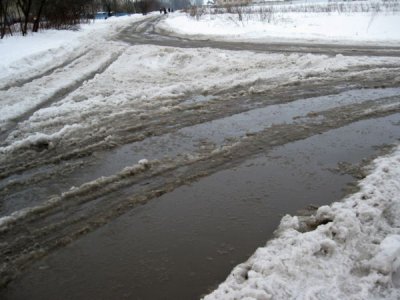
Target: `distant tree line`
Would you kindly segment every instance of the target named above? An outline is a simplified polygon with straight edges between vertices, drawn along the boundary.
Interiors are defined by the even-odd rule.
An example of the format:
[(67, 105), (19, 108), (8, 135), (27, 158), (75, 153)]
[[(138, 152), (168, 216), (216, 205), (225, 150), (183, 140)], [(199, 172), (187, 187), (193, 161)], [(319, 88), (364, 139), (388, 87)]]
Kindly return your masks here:
[(103, 11), (109, 16), (118, 13), (141, 13), (145, 14), (148, 12), (158, 10), (162, 7), (172, 7), (176, 9), (186, 8), (190, 4), (189, 0), (67, 0), (0, 0), (0, 38), (17, 33), (25, 35), (29, 32), (37, 32), (42, 29), (68, 29), (75, 28), (79, 24), (87, 22), (93, 19), (98, 11)]

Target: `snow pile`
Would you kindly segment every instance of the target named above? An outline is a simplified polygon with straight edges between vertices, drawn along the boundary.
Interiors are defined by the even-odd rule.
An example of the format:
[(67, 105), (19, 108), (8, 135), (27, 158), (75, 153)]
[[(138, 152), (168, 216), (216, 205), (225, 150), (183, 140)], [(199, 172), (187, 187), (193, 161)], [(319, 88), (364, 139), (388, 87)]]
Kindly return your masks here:
[(288, 215), (283, 218), (274, 238), (265, 247), (259, 248), (248, 261), (237, 266), (223, 283), (211, 294), (205, 297), (204, 300), (221, 299), (388, 299), (400, 299), (400, 149), (400, 145), (392, 155), (376, 159), (373, 164), (374, 168), (370, 175), (359, 183), (360, 191), (339, 202), (319, 208), (314, 216), (306, 220), (308, 231), (304, 232), (306, 227), (300, 217), (292, 217)]
[(83, 128), (78, 124), (73, 124), (71, 125), (67, 125), (62, 128), (58, 131), (52, 134), (39, 133), (39, 132), (34, 133), (25, 139), (15, 142), (12, 146), (6, 147), (0, 147), (0, 154), (4, 154), (12, 151), (16, 149), (25, 149), (45, 147), (45, 148), (50, 149), (54, 147), (54, 143), (62, 139), (74, 138), (74, 134), (77, 130)]
[(272, 40), (281, 41), (291, 41), (296, 40), (304, 42), (360, 43), (373, 43), (377, 42), (396, 45), (400, 44), (400, 13), (385, 14), (365, 13), (353, 13), (345, 14), (336, 12), (330, 13), (278, 12), (273, 15), (270, 21), (260, 20), (256, 13), (239, 22), (238, 14), (229, 13), (214, 15), (204, 15), (198, 20), (183, 13), (177, 14), (170, 14), (168, 18), (159, 25), (163, 30), (181, 35), (198, 35), (202, 38), (211, 38), (223, 40), (233, 40), (263, 42)]

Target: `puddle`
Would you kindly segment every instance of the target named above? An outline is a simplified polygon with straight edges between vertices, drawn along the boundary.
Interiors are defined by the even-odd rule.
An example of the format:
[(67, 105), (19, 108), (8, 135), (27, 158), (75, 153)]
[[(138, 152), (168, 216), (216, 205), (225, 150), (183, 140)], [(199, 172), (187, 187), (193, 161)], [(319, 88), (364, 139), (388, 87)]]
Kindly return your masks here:
[(266, 154), (250, 159), (233, 169), (221, 171), (201, 179), (189, 186), (183, 186), (127, 213), (109, 224), (91, 233), (35, 264), (31, 270), (0, 293), (1, 299), (197, 299), (223, 281), (235, 265), (246, 260), (259, 246), (263, 246), (276, 228), (282, 215), (289, 213), (293, 214), (309, 205), (324, 205), (343, 197), (342, 189), (353, 180), (350, 176), (328, 171), (342, 161), (357, 163), (362, 159), (378, 153), (375, 146), (395, 142), (399, 140), (398, 113), (384, 118), (362, 121), (299, 141), (281, 146)]
[[(35, 186), (23, 187), (16, 193), (11, 193), (4, 197), (0, 215), (6, 215), (23, 208), (36, 205), (45, 200), (54, 194), (59, 194), (74, 186), (79, 186), (84, 183), (94, 180), (102, 176), (110, 176), (120, 171), (127, 166), (133, 165), (143, 158), (150, 160), (158, 160), (167, 157), (174, 159), (179, 155), (187, 153), (194, 153), (204, 150), (203, 147), (211, 149), (223, 145), (246, 135), (259, 132), (275, 124), (281, 124), (321, 122), (322, 118), (307, 116), (310, 112), (318, 112), (337, 107), (400, 95), (400, 88), (388, 88), (386, 89), (375, 89), (353, 90), (334, 95), (323, 96), (300, 100), (288, 103), (268, 106), (212, 121), (184, 128), (172, 133), (148, 138), (142, 141), (122, 146), (107, 152), (97, 153), (91, 165), (79, 168), (72, 172), (63, 172), (48, 180), (35, 184)], [(33, 178), (38, 174), (49, 171), (47, 166), (44, 171), (40, 170), (30, 171), (21, 175), (13, 176), (12, 180)], [(199, 97), (196, 101), (209, 101), (208, 97)], [(0, 187), (10, 180), (6, 179), (0, 182)]]

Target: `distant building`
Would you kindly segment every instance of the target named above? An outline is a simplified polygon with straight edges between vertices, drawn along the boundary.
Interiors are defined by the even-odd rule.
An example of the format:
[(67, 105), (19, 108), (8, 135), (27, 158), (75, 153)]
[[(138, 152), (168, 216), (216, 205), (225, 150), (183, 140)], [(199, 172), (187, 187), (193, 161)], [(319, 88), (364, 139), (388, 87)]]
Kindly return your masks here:
[(216, 0), (215, 3), (218, 6), (237, 5), (246, 5), (252, 2), (251, 0)]
[(287, 1), (289, 0), (215, 0), (215, 5), (220, 6), (239, 5), (257, 4), (270, 3), (272, 4), (275, 3)]

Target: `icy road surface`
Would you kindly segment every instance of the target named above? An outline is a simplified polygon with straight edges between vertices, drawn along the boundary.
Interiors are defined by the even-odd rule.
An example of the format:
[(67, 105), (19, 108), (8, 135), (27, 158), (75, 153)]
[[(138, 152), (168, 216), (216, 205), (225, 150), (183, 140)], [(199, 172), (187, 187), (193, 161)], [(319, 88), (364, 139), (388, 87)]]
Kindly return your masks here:
[[(81, 50), (64, 56), (64, 62), (2, 80), (0, 88), (0, 215), (1, 285), (11, 284), (0, 292), (5, 299), (31, 298), (87, 299), (96, 295), (108, 298), (134, 297), (146, 299), (176, 298), (195, 298), (208, 292), (227, 276), (234, 265), (247, 259), (257, 246), (263, 245), (279, 222), (280, 214), (293, 213), (311, 204), (322, 205), (341, 199), (341, 190), (352, 178), (331, 170), (350, 163), (359, 163), (379, 153), (377, 147), (398, 142), (400, 135), (400, 53), (399, 48), (334, 46), (293, 44), (257, 44), (193, 41), (163, 34), (157, 28), (158, 17), (152, 16), (121, 28), (113, 35), (82, 45)], [(135, 284), (130, 285), (128, 278), (134, 278)]]

